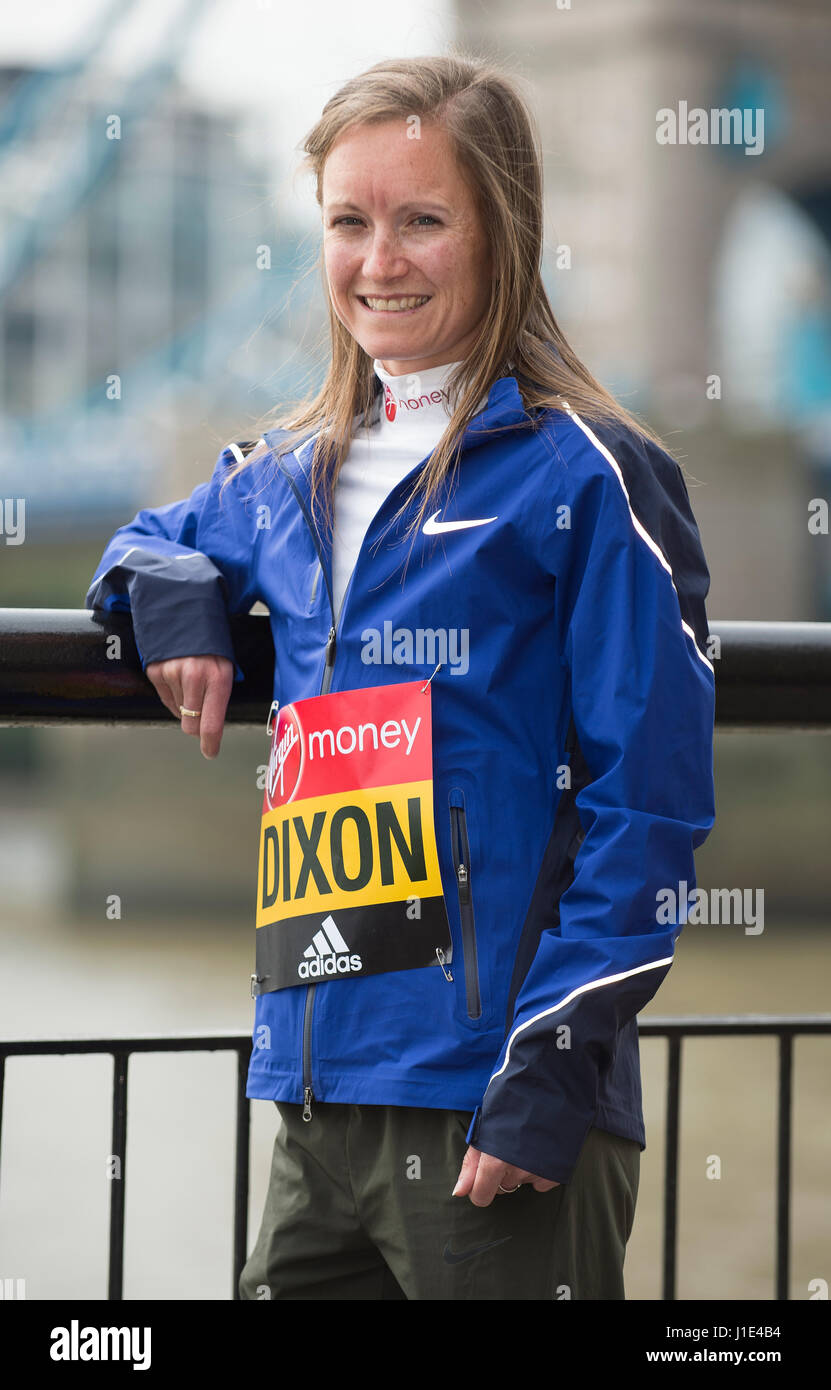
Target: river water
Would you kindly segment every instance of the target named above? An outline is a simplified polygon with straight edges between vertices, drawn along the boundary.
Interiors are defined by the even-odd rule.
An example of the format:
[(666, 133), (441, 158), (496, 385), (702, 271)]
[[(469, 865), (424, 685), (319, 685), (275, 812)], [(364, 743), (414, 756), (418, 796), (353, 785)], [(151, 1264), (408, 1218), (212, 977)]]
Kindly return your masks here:
[[(253, 1007), (248, 991), (253, 947), (247, 929), (171, 918), (93, 925), (86, 921), (58, 925), (54, 917), (29, 910), (3, 920), (0, 1013), (4, 1038), (121, 1035), (249, 1030)], [(125, 1246), (125, 1299), (226, 1299), (231, 1287), (235, 1056), (209, 1053), (137, 1056), (130, 1059)], [(106, 1298), (112, 1060), (106, 1057), (11, 1059), (7, 1065), (0, 1179), (0, 1277), (24, 1279), (27, 1298)], [(686, 1044), (683, 1066), (679, 1297), (689, 1299), (770, 1299), (773, 1292), (776, 1060), (774, 1041), (712, 1039)], [(675, 965), (645, 1015), (828, 1011), (831, 952), (828, 928), (777, 924), (752, 937), (736, 926), (685, 928)], [(830, 1041), (815, 1038), (796, 1042), (792, 1298), (808, 1298), (810, 1279), (831, 1279), (831, 1220), (827, 1192), (831, 1137), (828, 1085)], [(647, 1140), (635, 1226), (627, 1257), (627, 1296), (641, 1299), (659, 1297), (665, 1043), (642, 1040)], [(250, 1240), (254, 1240), (264, 1199), (276, 1114), (270, 1102), (253, 1102)]]

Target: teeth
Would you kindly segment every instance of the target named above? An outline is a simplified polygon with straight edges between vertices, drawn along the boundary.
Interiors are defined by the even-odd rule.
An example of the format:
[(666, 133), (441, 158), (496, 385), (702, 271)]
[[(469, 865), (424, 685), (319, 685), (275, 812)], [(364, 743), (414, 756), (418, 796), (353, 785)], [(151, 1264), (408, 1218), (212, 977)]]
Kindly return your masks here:
[(365, 301), (371, 309), (387, 311), (396, 311), (414, 308), (426, 302), (431, 297), (427, 296), (412, 297), (397, 299), (380, 299), (363, 296)]

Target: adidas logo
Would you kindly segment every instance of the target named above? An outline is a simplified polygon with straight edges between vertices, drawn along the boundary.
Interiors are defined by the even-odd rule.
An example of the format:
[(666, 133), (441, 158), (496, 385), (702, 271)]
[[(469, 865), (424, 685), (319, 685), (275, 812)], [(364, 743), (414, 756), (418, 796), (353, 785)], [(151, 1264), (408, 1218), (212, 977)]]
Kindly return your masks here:
[(350, 949), (341, 934), (332, 916), (328, 915), (324, 920), (320, 929), (315, 935), (311, 944), (304, 953), (304, 958), (298, 966), (298, 975), (302, 978), (313, 978), (354, 972), (362, 969), (362, 961), (360, 955), (350, 953)]

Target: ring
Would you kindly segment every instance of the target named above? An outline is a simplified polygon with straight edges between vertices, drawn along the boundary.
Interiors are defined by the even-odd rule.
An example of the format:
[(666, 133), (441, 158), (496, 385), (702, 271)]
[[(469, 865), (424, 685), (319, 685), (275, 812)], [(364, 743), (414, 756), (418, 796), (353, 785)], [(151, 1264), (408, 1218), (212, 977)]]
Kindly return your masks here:
[(511, 1194), (517, 1191), (522, 1184), (518, 1184), (515, 1188), (511, 1189), (507, 1189), (503, 1187), (501, 1183), (498, 1186), (498, 1191), (499, 1191), (506, 1195)]
[(181, 715), (192, 717), (200, 717), (202, 710), (191, 710), (180, 704), (179, 709)]

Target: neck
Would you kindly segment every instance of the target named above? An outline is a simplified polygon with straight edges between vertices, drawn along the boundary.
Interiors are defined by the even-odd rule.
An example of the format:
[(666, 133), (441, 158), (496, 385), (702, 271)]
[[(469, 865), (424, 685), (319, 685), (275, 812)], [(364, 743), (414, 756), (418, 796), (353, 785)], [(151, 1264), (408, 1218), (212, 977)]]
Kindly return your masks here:
[(389, 372), (377, 358), (374, 362), (375, 374), (383, 384), (381, 420), (388, 427), (398, 429), (409, 427), (439, 428), (439, 434), (443, 431), (451, 412), (446, 383), (457, 363), (451, 362), (415, 373), (398, 375)]

